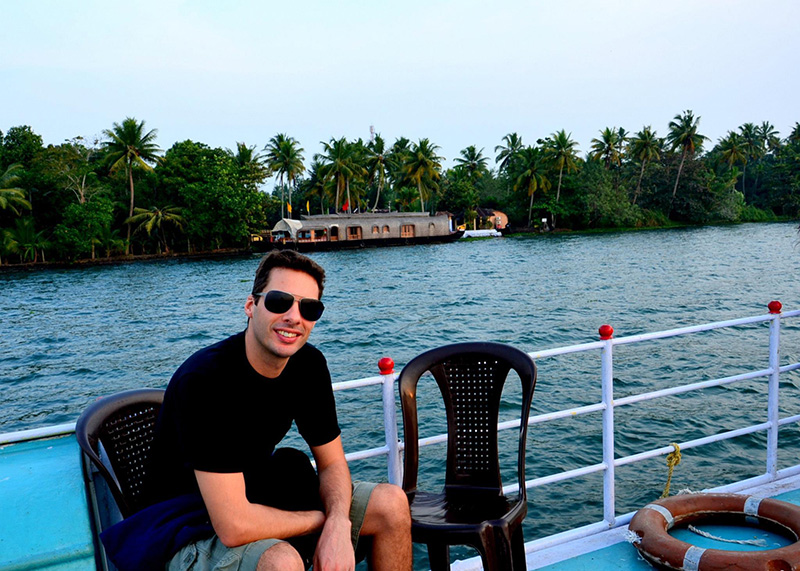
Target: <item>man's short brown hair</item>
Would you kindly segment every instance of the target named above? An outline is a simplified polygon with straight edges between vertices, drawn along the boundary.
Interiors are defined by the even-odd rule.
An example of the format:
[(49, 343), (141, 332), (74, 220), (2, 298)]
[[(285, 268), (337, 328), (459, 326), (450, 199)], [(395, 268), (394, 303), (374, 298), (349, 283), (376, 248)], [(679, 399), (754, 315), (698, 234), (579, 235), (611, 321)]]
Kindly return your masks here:
[(310, 258), (299, 253), (293, 250), (274, 250), (263, 257), (257, 269), (253, 285), (252, 294), (256, 297), (254, 301), (257, 305), (259, 297), (254, 294), (262, 292), (268, 282), (271, 271), (277, 268), (281, 268), (303, 272), (314, 278), (317, 283), (319, 290), (319, 296), (321, 299), (323, 290), (325, 278), (325, 273), (324, 269)]

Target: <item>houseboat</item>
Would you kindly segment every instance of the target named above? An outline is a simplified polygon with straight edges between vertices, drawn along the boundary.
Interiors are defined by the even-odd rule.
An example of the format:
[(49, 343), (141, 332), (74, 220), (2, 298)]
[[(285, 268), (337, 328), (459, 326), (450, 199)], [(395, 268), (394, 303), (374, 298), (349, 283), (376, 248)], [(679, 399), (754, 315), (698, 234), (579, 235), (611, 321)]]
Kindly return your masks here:
[(252, 244), (258, 249), (289, 248), (303, 252), (348, 249), (383, 246), (395, 246), (437, 243), (455, 241), (463, 235), (463, 231), (455, 229), (453, 215), (439, 211), (435, 214), (404, 212), (377, 212), (373, 213), (349, 213), (301, 216), (300, 220), (283, 218), (279, 221), (270, 232), (254, 237)]

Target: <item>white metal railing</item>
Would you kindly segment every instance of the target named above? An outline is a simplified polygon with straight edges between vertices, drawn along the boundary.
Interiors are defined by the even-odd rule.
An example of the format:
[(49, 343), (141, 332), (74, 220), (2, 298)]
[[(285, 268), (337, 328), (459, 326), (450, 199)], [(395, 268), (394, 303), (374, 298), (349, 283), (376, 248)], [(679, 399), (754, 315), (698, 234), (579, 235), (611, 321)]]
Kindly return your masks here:
[[(616, 516), (615, 489), (615, 468), (666, 454), (674, 450), (670, 445), (619, 458), (615, 457), (614, 432), (614, 408), (660, 398), (752, 379), (768, 377), (767, 421), (760, 423), (680, 443), (681, 449), (688, 449), (760, 431), (767, 431), (767, 454), (766, 469), (763, 475), (717, 488), (719, 490), (731, 492), (800, 474), (800, 464), (781, 470), (777, 469), (779, 426), (800, 422), (800, 414), (779, 418), (779, 375), (800, 369), (800, 362), (781, 366), (779, 362), (781, 323), (783, 319), (800, 317), (800, 310), (781, 313), (781, 303), (771, 302), (770, 314), (625, 337), (613, 338), (613, 328), (606, 325), (600, 328), (601, 340), (594, 342), (529, 353), (534, 359), (539, 360), (562, 355), (601, 351), (601, 402), (532, 416), (527, 420), (530, 425), (602, 411), (602, 462), (525, 481), (528, 489), (600, 472), (604, 473), (604, 505), (602, 521), (530, 542), (526, 546), (527, 553), (584, 537), (629, 523), (633, 513)], [(765, 369), (628, 396), (615, 400), (613, 393), (613, 350), (615, 346), (639, 343), (764, 322), (769, 322), (769, 367)], [(334, 390), (339, 391), (381, 385), (384, 423), (384, 445), (347, 454), (348, 461), (387, 455), (388, 480), (399, 485), (402, 481), (401, 444), (398, 438), (396, 407), (394, 361), (384, 357), (379, 363), (381, 375), (333, 384)], [(16, 442), (59, 435), (75, 431), (73, 423), (0, 435), (0, 445)], [(445, 442), (447, 434), (442, 434), (420, 439), (420, 447)], [(498, 423), (498, 430), (519, 428), (517, 420)], [(505, 486), (504, 492), (511, 493), (518, 489), (518, 484)]]
[[(611, 326), (600, 327), (600, 341), (529, 353), (536, 360), (562, 355), (601, 351), (601, 402), (528, 417), (528, 424), (532, 425), (602, 411), (602, 462), (525, 481), (527, 489), (576, 478), (598, 472), (603, 472), (604, 501), (602, 521), (530, 542), (525, 547), (530, 552), (577, 539), (629, 523), (633, 513), (616, 516), (615, 468), (667, 454), (673, 451), (673, 447), (665, 446), (619, 458), (615, 457), (614, 428), (614, 409), (618, 407), (758, 378), (768, 378), (767, 420), (760, 423), (680, 443), (680, 449), (689, 449), (761, 431), (767, 431), (767, 456), (766, 469), (763, 475), (720, 487), (719, 490), (731, 492), (800, 474), (800, 465), (781, 470), (777, 469), (779, 426), (800, 422), (800, 415), (779, 418), (779, 375), (800, 369), (800, 362), (781, 366), (779, 362), (781, 320), (800, 317), (800, 310), (781, 313), (781, 303), (771, 302), (769, 314), (638, 335), (614, 338)], [(613, 386), (613, 351), (615, 346), (639, 343), (764, 322), (769, 322), (769, 368), (722, 378), (703, 381), (614, 399)], [(335, 390), (382, 384), (385, 431), (385, 446), (348, 454), (348, 461), (386, 454), (388, 457), (388, 477), (390, 482), (399, 484), (402, 479), (400, 456), (402, 445), (397, 438), (393, 365), (391, 361), (384, 358), (381, 362), (382, 376), (335, 384)], [(445, 442), (447, 434), (420, 439), (420, 447)], [(498, 423), (498, 430), (519, 428), (519, 420)], [(518, 490), (517, 483), (503, 487), (506, 494)], [(385, 369), (385, 360), (392, 364)]]

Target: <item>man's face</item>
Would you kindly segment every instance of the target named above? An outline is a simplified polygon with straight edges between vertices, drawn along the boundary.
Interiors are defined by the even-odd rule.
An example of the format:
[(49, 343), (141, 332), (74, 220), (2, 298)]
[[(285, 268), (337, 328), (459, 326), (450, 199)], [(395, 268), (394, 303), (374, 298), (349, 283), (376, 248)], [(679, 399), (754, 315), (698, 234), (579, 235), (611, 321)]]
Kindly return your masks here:
[[(283, 361), (295, 354), (307, 341), (316, 322), (305, 320), (300, 314), (297, 300), (287, 312), (280, 314), (272, 313), (266, 309), (264, 299), (260, 298), (257, 305), (252, 294), (245, 303), (245, 312), (250, 319), (247, 335), (252, 336), (253, 346), (258, 352), (258, 358), (270, 364), (277, 364), (276, 360)], [(263, 291), (279, 290), (293, 295), (296, 300), (304, 298), (319, 299), (319, 289), (315, 279), (304, 272), (282, 268), (277, 268), (272, 270)]]

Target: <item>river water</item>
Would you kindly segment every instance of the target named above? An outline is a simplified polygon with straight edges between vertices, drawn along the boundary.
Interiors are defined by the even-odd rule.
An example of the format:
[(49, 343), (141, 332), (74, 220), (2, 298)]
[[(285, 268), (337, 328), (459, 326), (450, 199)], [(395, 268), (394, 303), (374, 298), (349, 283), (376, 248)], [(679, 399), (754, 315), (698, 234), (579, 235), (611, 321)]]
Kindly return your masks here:
[[(472, 340), (501, 341), (531, 351), (597, 340), (597, 328), (607, 322), (621, 336), (766, 313), (767, 302), (780, 299), (786, 310), (800, 308), (800, 249), (796, 224), (778, 223), (598, 234), (527, 236), (459, 242), (451, 244), (324, 253), (312, 255), (327, 270), (326, 313), (312, 334), (312, 340), (327, 356), (335, 382), (376, 375), (379, 357), (391, 356), (399, 367), (420, 352), (443, 344)], [(245, 327), (243, 307), (259, 257), (222, 260), (175, 260), (75, 269), (0, 272), (0, 358), (0, 432), (73, 421), (88, 403), (101, 395), (136, 387), (164, 387), (176, 367), (192, 352)], [(767, 367), (765, 326), (682, 341), (670, 347), (619, 348), (615, 353), (615, 395), (632, 394), (663, 385), (742, 372), (742, 366)], [(754, 382), (707, 392), (701, 404), (677, 397), (667, 406), (645, 406), (636, 413), (619, 412), (618, 455), (722, 430), (744, 419), (763, 420), (763, 383)], [(528, 478), (600, 461), (599, 414), (532, 429), (529, 441)], [(601, 517), (602, 486), (598, 475), (532, 492), (527, 539)], [(534, 403), (536, 414), (599, 400), (599, 359), (597, 355), (542, 360)], [(713, 447), (686, 461), (677, 485), (701, 487), (763, 471), (763, 434)], [(360, 393), (336, 393), (347, 450), (381, 445), (379, 387)], [(622, 513), (658, 496), (666, 475), (662, 460), (619, 472), (618, 497)], [(800, 330), (788, 324), (783, 337), (784, 357), (799, 360)], [(353, 466), (356, 476), (386, 479), (382, 460)], [(800, 439), (793, 428), (781, 431), (781, 445), (800, 449)], [(784, 414), (797, 414), (800, 400), (791, 396), (782, 406)], [(443, 450), (432, 451), (425, 470), (434, 473)], [(787, 375), (783, 384), (800, 389), (798, 376)], [(577, 501), (579, 508), (565, 504), (565, 498)], [(431, 420), (433, 433), (441, 426)]]

